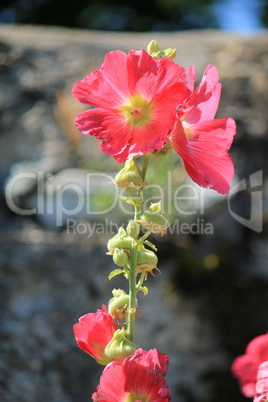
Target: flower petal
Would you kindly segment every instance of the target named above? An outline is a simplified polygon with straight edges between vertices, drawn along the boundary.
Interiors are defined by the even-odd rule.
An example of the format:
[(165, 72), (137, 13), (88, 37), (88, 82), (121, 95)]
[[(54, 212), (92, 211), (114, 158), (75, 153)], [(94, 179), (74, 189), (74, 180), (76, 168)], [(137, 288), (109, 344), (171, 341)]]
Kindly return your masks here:
[[(154, 108), (154, 116), (151, 123), (143, 127), (138, 128), (132, 127), (125, 120), (117, 111), (107, 111), (103, 109), (91, 109), (80, 114), (76, 117), (75, 124), (81, 133), (92, 135), (101, 140), (100, 147), (105, 153), (114, 157), (118, 163), (122, 163), (131, 158), (161, 149), (164, 143), (169, 141), (168, 136), (173, 125), (175, 113), (175, 106), (172, 113), (169, 109), (168, 101), (163, 107), (157, 102)], [(164, 111), (163, 116), (161, 110)]]
[(73, 96), (82, 103), (100, 107), (103, 108), (112, 108), (122, 104), (129, 94), (128, 83), (127, 61), (128, 59), (126, 54), (121, 51), (114, 51), (106, 54), (104, 61), (100, 69), (95, 71), (88, 75), (83, 80), (75, 82), (72, 92)]
[(254, 359), (254, 361), (251, 356), (247, 355), (243, 355), (236, 358), (233, 364), (231, 369), (233, 374), (235, 378), (240, 378), (240, 387), (243, 394), (247, 397), (253, 397), (255, 394), (255, 386), (257, 378), (257, 370), (260, 363)]
[(117, 327), (113, 319), (107, 311), (105, 306), (103, 305), (101, 310), (98, 309), (96, 313), (90, 313), (83, 315), (85, 316), (80, 317), (79, 322), (74, 325), (73, 328), (74, 333), (77, 344), (84, 352), (88, 353), (98, 361), (102, 364), (107, 364), (110, 360), (105, 357), (104, 352), (105, 347), (109, 343), (112, 338), (113, 334), (117, 329)]
[(123, 117), (116, 113), (112, 113), (103, 109), (92, 109), (82, 113), (76, 117), (75, 122), (76, 127), (84, 134), (88, 134), (93, 135), (97, 138), (101, 140), (101, 147), (103, 151), (110, 155), (114, 156), (123, 152), (127, 146), (131, 138), (131, 131), (127, 130)]
[(264, 361), (258, 368), (257, 378), (256, 389), (256, 393), (254, 398), (254, 402), (263, 402), (267, 401), (268, 397), (268, 361)]
[(187, 77), (187, 86), (190, 90), (192, 93), (194, 90), (194, 84), (196, 77), (196, 71), (194, 66), (192, 65), (190, 65), (188, 70)]
[(195, 124), (199, 122), (210, 120), (214, 118), (217, 111), (221, 93), (221, 85), (218, 81), (219, 77), (217, 69), (215, 66), (209, 65), (206, 69), (204, 73), (200, 84), (192, 94), (183, 108), (183, 113), (186, 113), (185, 121), (190, 124)]
[(122, 364), (114, 362), (110, 363), (103, 371), (97, 391), (92, 398), (94, 402), (106, 401), (107, 402), (121, 402), (129, 400), (147, 400), (151, 402), (169, 402), (170, 400), (168, 385), (164, 379), (167, 370), (168, 362), (168, 357), (160, 353), (155, 349), (151, 350), (147, 352), (139, 348), (133, 356), (125, 359)]
[(103, 372), (101, 377), (99, 386), (97, 387), (97, 391), (92, 396), (92, 402), (99, 402), (103, 401), (108, 402), (120, 402), (124, 401), (126, 393), (124, 389), (125, 375), (124, 369), (121, 364), (116, 362), (112, 362), (106, 366)]
[(246, 349), (246, 354), (250, 354), (252, 356), (259, 362), (268, 360), (268, 334), (264, 334), (257, 337), (252, 340), (248, 345)]
[(171, 136), (171, 140), (177, 153), (182, 157), (187, 171), (191, 178), (202, 187), (211, 188), (223, 194), (228, 193), (230, 182), (234, 174), (234, 167), (229, 155), (227, 152), (231, 145), (235, 131), (235, 122), (231, 119), (217, 119), (189, 126), (192, 135), (190, 139), (187, 139), (183, 126), (179, 120)]
[[(186, 79), (186, 74), (185, 69), (181, 66), (168, 59), (157, 59), (149, 55), (144, 49), (140, 51), (131, 50), (129, 53), (128, 74), (128, 84), (132, 95), (137, 93), (149, 100), (151, 100), (155, 94), (160, 93), (164, 90), (169, 90), (179, 83), (184, 83)], [(187, 90), (186, 86), (184, 84), (185, 90)], [(176, 96), (180, 96), (179, 92)]]
[[(253, 397), (255, 394), (255, 387), (257, 379), (257, 372), (260, 367), (260, 385), (263, 384), (263, 376), (266, 376), (266, 385), (267, 387), (268, 367), (268, 334), (264, 334), (257, 337), (252, 340), (247, 346), (245, 354), (237, 357), (234, 361), (231, 368), (232, 373), (239, 381), (241, 392), (247, 397)], [(256, 387), (256, 394), (254, 402), (259, 402), (262, 400), (260, 396), (261, 389)], [(262, 362), (267, 362), (265, 364)], [(264, 364), (262, 368), (262, 364)], [(267, 390), (268, 393), (268, 387)]]
[(168, 356), (160, 353), (155, 349), (146, 352), (139, 348), (132, 357), (127, 359), (123, 362), (123, 365), (127, 374), (125, 388), (129, 393), (147, 396), (151, 402), (167, 402), (170, 400), (169, 393), (169, 388), (164, 378), (168, 368)]
[[(120, 51), (107, 53), (101, 69), (90, 74), (83, 80), (76, 83), (73, 88), (73, 95), (82, 102), (100, 107), (100, 110), (90, 110), (79, 115), (76, 119), (76, 126), (82, 133), (92, 135), (101, 140), (100, 147), (106, 153), (114, 157), (118, 163), (124, 162), (128, 159), (161, 149), (164, 143), (169, 141), (167, 137), (170, 133), (174, 125), (177, 105), (190, 95), (190, 91), (185, 84), (186, 74), (184, 68), (167, 59), (157, 59), (149, 55), (143, 48), (141, 51), (131, 50), (128, 55)], [(139, 110), (140, 116), (139, 124), (133, 124), (133, 120), (131, 107), (131, 103)]]

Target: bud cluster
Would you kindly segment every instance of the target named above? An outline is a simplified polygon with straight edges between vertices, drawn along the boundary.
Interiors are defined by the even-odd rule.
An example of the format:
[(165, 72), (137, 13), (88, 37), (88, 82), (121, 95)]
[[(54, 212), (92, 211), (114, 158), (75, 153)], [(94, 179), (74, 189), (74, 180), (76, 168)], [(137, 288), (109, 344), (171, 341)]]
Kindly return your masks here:
[(158, 59), (164, 58), (172, 60), (176, 57), (176, 49), (173, 49), (169, 48), (162, 51), (159, 49), (161, 48), (159, 43), (154, 40), (153, 40), (148, 44), (147, 49), (147, 51), (149, 55)]

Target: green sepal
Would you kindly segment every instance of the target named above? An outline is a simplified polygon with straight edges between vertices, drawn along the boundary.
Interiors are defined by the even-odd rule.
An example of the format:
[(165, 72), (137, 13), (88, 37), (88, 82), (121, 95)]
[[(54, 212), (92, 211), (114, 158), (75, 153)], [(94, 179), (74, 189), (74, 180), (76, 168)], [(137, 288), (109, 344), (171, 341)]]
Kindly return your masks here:
[(123, 274), (126, 272), (122, 269), (116, 269), (114, 270), (109, 274), (108, 279), (110, 280), (114, 277), (121, 274)]
[(148, 295), (149, 290), (147, 290), (149, 289), (145, 286), (141, 287), (140, 289), (144, 294), (145, 296)]
[(137, 206), (141, 205), (143, 201), (143, 197), (136, 197), (131, 198), (124, 196), (120, 196), (122, 195), (118, 196), (125, 202), (132, 205)]
[(147, 245), (156, 252), (157, 252), (157, 247), (152, 243), (148, 240), (145, 240), (143, 243)]

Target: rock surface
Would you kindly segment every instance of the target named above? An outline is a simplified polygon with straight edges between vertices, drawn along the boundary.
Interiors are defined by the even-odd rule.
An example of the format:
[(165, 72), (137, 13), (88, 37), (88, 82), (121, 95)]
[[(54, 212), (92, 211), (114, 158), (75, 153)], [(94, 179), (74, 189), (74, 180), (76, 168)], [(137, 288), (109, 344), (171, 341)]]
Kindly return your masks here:
[[(119, 169), (111, 158), (101, 154), (97, 140), (80, 135), (73, 127), (73, 117), (83, 109), (69, 94), (73, 83), (101, 65), (105, 53), (112, 50), (146, 47), (151, 39), (157, 39), (163, 47), (177, 47), (176, 61), (186, 67), (194, 63), (200, 78), (207, 64), (217, 64), (223, 85), (223, 95), (218, 116), (235, 118), (238, 130), (232, 150), (238, 180), (247, 179), (254, 173), (262, 171), (262, 182), (255, 188), (263, 193), (263, 209), (258, 203), (259, 213), (254, 215), (259, 232), (242, 224), (234, 218), (234, 213), (249, 221), (251, 204), (251, 189), (232, 195), (228, 211), (227, 198), (221, 198), (192, 217), (193, 225), (199, 220), (199, 230), (183, 233), (180, 226), (158, 243), (161, 275), (148, 279), (149, 296), (139, 298), (143, 316), (138, 320), (137, 343), (145, 349), (155, 347), (170, 356), (170, 369), (167, 377), (173, 402), (237, 402), (246, 400), (239, 392), (237, 384), (230, 374), (232, 359), (243, 352), (248, 341), (268, 329), (267, 207), (268, 91), (268, 32), (254, 37), (244, 37), (216, 31), (155, 34), (138, 34), (98, 32), (28, 26), (0, 26), (0, 114), (1, 184), (0, 280), (1, 310), (0, 333), (1, 343), (0, 400), (4, 402), (35, 402), (39, 401), (66, 402), (88, 401), (96, 388), (102, 368), (77, 348), (72, 332), (72, 326), (82, 314), (95, 310), (107, 302), (114, 287), (126, 287), (121, 278), (108, 282), (107, 276), (113, 267), (110, 257), (106, 255), (106, 242), (116, 229), (104, 217), (79, 215), (73, 226), (55, 225), (56, 204), (41, 204), (44, 186), (54, 191), (46, 193), (46, 200), (54, 200), (56, 185), (79, 184), (80, 171), (107, 175)], [(211, 222), (213, 234), (202, 234), (202, 223)], [(123, 217), (112, 210), (112, 222), (119, 222)], [(35, 208), (38, 213), (26, 215), (17, 212)], [(66, 191), (64, 200), (70, 203), (73, 199)], [(75, 204), (65, 205), (69, 211)], [(98, 192), (98, 182), (92, 190)], [(51, 205), (52, 212), (43, 206)], [(179, 223), (186, 218), (179, 215)]]

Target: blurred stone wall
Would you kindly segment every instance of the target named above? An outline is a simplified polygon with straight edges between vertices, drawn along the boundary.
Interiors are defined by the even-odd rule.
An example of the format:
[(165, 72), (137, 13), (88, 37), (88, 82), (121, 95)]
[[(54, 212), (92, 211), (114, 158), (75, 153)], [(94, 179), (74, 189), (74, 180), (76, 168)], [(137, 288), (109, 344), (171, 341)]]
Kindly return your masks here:
[[(101, 154), (97, 140), (80, 135), (73, 127), (74, 116), (84, 109), (70, 95), (73, 83), (101, 65), (105, 53), (112, 50), (146, 47), (151, 39), (157, 39), (163, 47), (177, 47), (176, 62), (186, 67), (194, 63), (200, 78), (207, 64), (217, 64), (223, 85), (222, 97), (218, 117), (231, 117), (236, 120), (238, 130), (231, 153), (236, 169), (237, 181), (246, 179), (247, 189), (233, 196), (230, 203), (233, 212), (249, 222), (251, 212), (258, 222), (249, 228), (238, 222), (228, 209), (228, 198), (217, 198), (200, 218), (213, 223), (213, 235), (171, 233), (158, 243), (161, 275), (148, 279), (149, 296), (139, 298), (143, 316), (138, 320), (137, 343), (145, 349), (156, 347), (170, 356), (170, 369), (167, 377), (173, 401), (186, 402), (237, 402), (246, 400), (240, 393), (236, 382), (230, 374), (230, 366), (234, 357), (243, 352), (248, 340), (268, 330), (267, 205), (268, 99), (268, 33), (247, 37), (216, 31), (193, 31), (182, 33), (135, 34), (85, 31), (27, 26), (0, 26), (0, 182), (1, 186), (0, 233), (0, 291), (1, 317), (0, 400), (4, 402), (35, 402), (39, 401), (66, 402), (88, 401), (96, 388), (102, 368), (77, 348), (72, 332), (72, 325), (84, 314), (106, 304), (114, 287), (126, 286), (121, 278), (108, 282), (107, 277), (113, 266), (110, 257), (105, 254), (109, 233), (94, 232), (94, 236), (66, 230), (65, 216), (61, 215), (63, 225), (57, 225), (55, 198), (43, 189), (71, 183), (84, 187), (84, 172), (97, 172), (113, 175), (119, 169), (112, 159)], [(263, 205), (253, 206), (249, 178), (255, 172), (262, 172), (256, 190), (262, 193)], [(40, 198), (45, 194), (46, 205), (52, 205), (55, 215), (43, 207), (42, 213), (23, 215), (18, 210), (41, 209)], [(83, 210), (77, 218), (83, 224), (98, 222), (102, 217), (88, 217)], [(75, 201), (69, 192), (63, 200), (70, 209)], [(105, 184), (97, 180), (92, 191), (100, 192)]]

